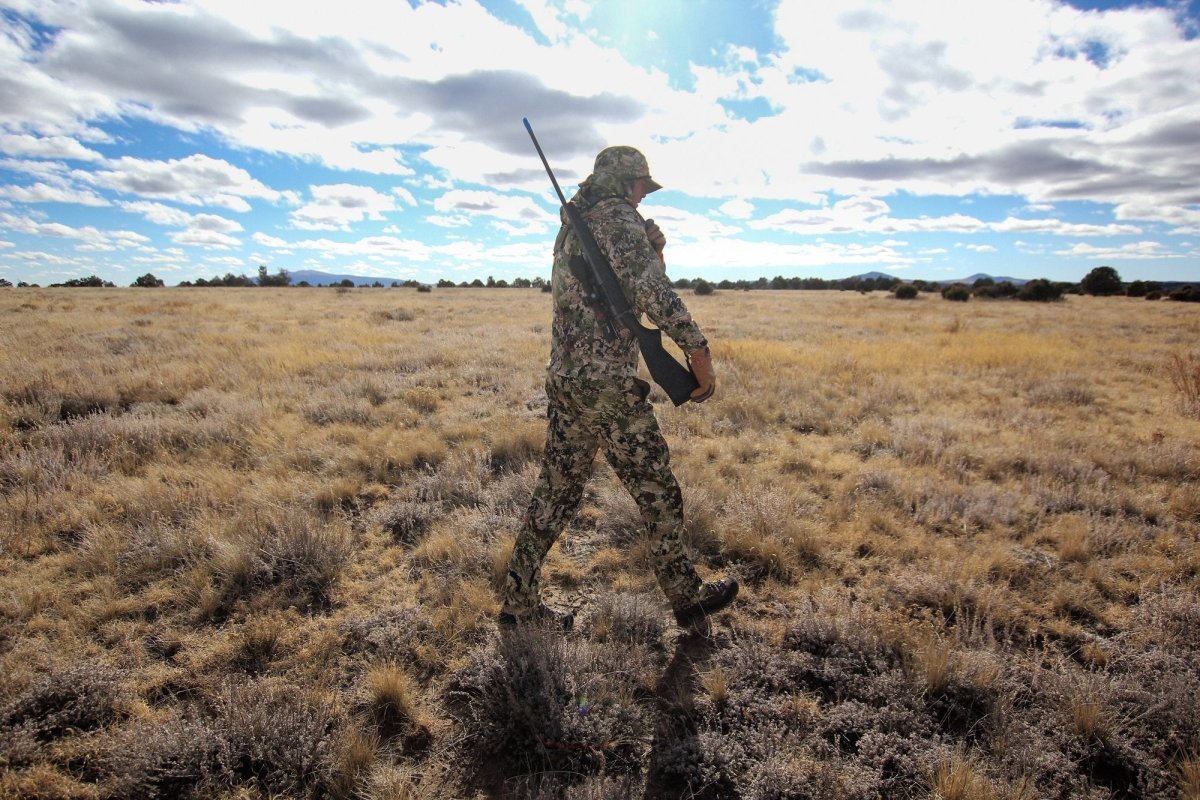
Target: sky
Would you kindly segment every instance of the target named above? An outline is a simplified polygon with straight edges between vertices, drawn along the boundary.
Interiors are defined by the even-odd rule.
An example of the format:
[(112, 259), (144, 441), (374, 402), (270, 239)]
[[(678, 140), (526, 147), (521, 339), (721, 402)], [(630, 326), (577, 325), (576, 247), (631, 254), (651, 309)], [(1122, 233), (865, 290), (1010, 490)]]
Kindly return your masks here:
[(946, 280), (975, 274), (1077, 281), (1097, 266), (1113, 266), (1125, 280), (1200, 280), (1200, 1), (1004, 0), (502, 0), (479, 2), (206, 0), (0, 0), (0, 278), (44, 285), (94, 274), (123, 286), (150, 272), (170, 285), (215, 275), (308, 270), (425, 282), (548, 277), (559, 205), (521, 121), (528, 116), (564, 191), (573, 192), (605, 145), (628, 144), (642, 150), (661, 189), (641, 204), (669, 238), (665, 258), (671, 278), (843, 277), (877, 270), (907, 279)]

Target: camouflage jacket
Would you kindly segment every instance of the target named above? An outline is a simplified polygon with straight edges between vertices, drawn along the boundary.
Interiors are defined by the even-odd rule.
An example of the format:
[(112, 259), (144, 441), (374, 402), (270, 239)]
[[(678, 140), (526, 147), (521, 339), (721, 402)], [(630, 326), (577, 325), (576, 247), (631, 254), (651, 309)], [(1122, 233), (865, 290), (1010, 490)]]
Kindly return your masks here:
[[(643, 313), (687, 353), (706, 346), (707, 342), (682, 301), (670, 285), (663, 262), (647, 239), (644, 219), (630, 202), (618, 197), (606, 197), (590, 204), (580, 192), (571, 200), (581, 209), (600, 250), (607, 258), (630, 303), (639, 314)], [(613, 320), (611, 324), (614, 336), (607, 336), (602, 318), (604, 312), (589, 306), (585, 299), (585, 289), (570, 269), (570, 259), (583, 256), (581, 248), (562, 211), (563, 224), (555, 243), (552, 282), (554, 312), (549, 373), (560, 376), (603, 381), (633, 377), (637, 371), (638, 353), (636, 340), (630, 332)]]

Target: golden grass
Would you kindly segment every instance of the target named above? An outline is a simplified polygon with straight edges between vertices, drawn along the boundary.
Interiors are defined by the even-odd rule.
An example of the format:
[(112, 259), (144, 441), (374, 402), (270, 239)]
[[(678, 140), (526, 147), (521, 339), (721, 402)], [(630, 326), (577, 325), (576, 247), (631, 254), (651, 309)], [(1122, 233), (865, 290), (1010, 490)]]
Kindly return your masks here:
[[(324, 694), (343, 727), (329, 791), (380, 797), (486, 792), (452, 760), (465, 731), (449, 699), (455, 672), (488, 650), (504, 567), (542, 455), (549, 297), (526, 290), (13, 290), (0, 295), (0, 599), (0, 710), (33, 689), (42, 676), (78, 662), (115, 669), (144, 712), (170, 718), (217, 701), (225, 685), (272, 679)], [(1194, 342), (1200, 339), (1200, 318), (1188, 304), (1071, 296), (1062, 304), (900, 302), (879, 293), (720, 292), (684, 298), (713, 343), (719, 393), (710, 403), (674, 408), (653, 392), (686, 500), (686, 536), (706, 575), (733, 568), (746, 584), (730, 619), (738, 636), (780, 648), (815, 598), (865, 614), (928, 702), (965, 692), (992, 693), (1018, 667), (1037, 671), (1049, 650), (1098, 673), (1122, 667), (1131, 646), (1189, 647), (1200, 575), (1200, 421), (1194, 412)], [(639, 638), (647, 631), (672, 645), (666, 605), (613, 606), (612, 597), (658, 598), (636, 509), (601, 460), (578, 518), (552, 552), (543, 576), (557, 598), (579, 606), (590, 641), (624, 648), (633, 639), (638, 685), (668, 660)], [(87, 796), (101, 792), (64, 747), (43, 746), (0, 779), (0, 795)], [(974, 752), (943, 761), (922, 779), (932, 797), (1037, 796), (996, 761)], [(1084, 742), (1109, 741), (1120, 733), (1109, 683), (1080, 683), (1051, 711)], [(715, 706), (733, 701), (740, 676), (727, 665), (697, 663), (692, 675)], [(1185, 796), (1195, 796), (1195, 758), (1177, 767)], [(112, 724), (112, 736), (137, 722), (133, 714)], [(809, 700), (804, 717), (821, 720), (822, 707)], [(416, 718), (422, 739), (399, 723)]]
[(943, 760), (934, 768), (929, 781), (929, 800), (990, 800), (996, 797), (996, 793), (987, 778), (981, 775), (971, 760), (956, 754)]
[(1200, 757), (1192, 755), (1181, 760), (1178, 767), (1180, 786), (1184, 800), (1200, 800)]

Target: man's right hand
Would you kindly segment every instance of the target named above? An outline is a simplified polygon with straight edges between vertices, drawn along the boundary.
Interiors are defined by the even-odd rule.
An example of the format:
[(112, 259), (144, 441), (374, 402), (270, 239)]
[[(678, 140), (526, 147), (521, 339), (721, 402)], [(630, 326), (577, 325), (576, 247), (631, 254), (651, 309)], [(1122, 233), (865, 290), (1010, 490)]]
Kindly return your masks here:
[(666, 241), (665, 235), (652, 218), (645, 221), (648, 240), (661, 259), (663, 257)]
[(705, 347), (688, 354), (688, 360), (689, 366), (699, 385), (691, 394), (689, 399), (693, 402), (700, 403), (710, 398), (715, 390), (716, 379), (709, 347)]

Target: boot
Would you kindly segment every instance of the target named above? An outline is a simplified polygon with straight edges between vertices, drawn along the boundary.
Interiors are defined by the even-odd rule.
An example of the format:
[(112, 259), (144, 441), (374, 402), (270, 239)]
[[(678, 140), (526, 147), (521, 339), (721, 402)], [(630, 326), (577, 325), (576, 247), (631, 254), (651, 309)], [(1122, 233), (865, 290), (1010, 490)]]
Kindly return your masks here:
[(676, 621), (681, 627), (689, 627), (732, 604), (738, 593), (739, 585), (734, 577), (728, 576), (720, 580), (707, 582), (702, 585), (697, 599), (691, 603), (675, 607), (673, 610)]
[(537, 607), (527, 613), (518, 615), (508, 612), (501, 612), (497, 617), (497, 623), (501, 630), (511, 630), (520, 625), (530, 624), (559, 629), (565, 632), (572, 630), (574, 619), (574, 614), (553, 609), (541, 602)]

